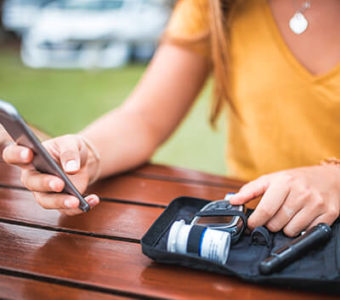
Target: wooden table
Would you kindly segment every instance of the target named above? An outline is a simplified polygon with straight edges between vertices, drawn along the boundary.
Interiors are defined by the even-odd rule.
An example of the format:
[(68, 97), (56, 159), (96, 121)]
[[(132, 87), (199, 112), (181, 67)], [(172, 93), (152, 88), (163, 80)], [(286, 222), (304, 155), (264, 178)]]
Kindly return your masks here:
[(53, 210), (45, 210), (36, 204), (31, 193), (23, 188), (19, 180), (20, 176), (19, 170), (0, 162), (0, 298), (13, 299), (114, 299), (132, 298), (221, 299), (331, 299), (336, 297), (254, 285), (221, 275), (179, 267), (157, 264), (142, 254), (139, 240), (171, 200), (178, 196), (185, 195), (211, 199), (220, 199), (228, 192), (237, 190), (242, 182), (182, 169), (155, 165), (147, 165), (132, 172), (98, 182), (88, 192), (95, 192), (101, 197), (102, 203), (89, 213), (74, 217), (66, 217)]

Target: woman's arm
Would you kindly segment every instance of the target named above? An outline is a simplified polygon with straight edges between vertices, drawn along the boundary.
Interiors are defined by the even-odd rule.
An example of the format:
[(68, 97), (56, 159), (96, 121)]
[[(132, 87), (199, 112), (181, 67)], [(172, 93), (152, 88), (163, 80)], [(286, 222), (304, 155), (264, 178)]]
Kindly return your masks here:
[(105, 176), (135, 167), (149, 159), (158, 146), (171, 134), (187, 112), (203, 85), (208, 73), (208, 63), (206, 59), (199, 55), (176, 46), (165, 44), (160, 47), (143, 77), (133, 92), (123, 105), (117, 109), (108, 113), (85, 129), (81, 134), (91, 141), (101, 156), (101, 176)]
[[(62, 167), (80, 192), (85, 191), (89, 181), (93, 180), (99, 169), (101, 177), (120, 172), (137, 166), (148, 160), (157, 147), (170, 135), (188, 110), (204, 83), (209, 71), (208, 61), (200, 55), (170, 44), (162, 44), (156, 54), (142, 79), (131, 95), (121, 107), (110, 112), (89, 126), (78, 135), (68, 135), (52, 139), (43, 143), (47, 150)], [(30, 149), (13, 144), (4, 148), (3, 157), (6, 162), (22, 167), (22, 182), (29, 190), (33, 191), (37, 202), (46, 209), (58, 209), (64, 213), (70, 215), (81, 213), (78, 208), (79, 200), (72, 196), (61, 193), (64, 187), (64, 183), (60, 178), (38, 172), (30, 165), (34, 155)], [(99, 198), (95, 195), (89, 195), (86, 199), (92, 208), (99, 203)]]

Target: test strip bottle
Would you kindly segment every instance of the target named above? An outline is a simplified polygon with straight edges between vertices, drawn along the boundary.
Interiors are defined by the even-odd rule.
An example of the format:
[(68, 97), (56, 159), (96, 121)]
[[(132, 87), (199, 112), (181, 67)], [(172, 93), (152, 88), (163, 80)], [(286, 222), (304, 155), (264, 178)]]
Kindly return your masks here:
[(230, 233), (223, 231), (212, 229), (206, 226), (194, 225), (186, 225), (184, 219), (173, 223), (170, 229), (167, 245), (167, 251), (183, 254), (193, 254), (201, 257), (221, 264), (225, 264), (227, 260), (229, 252), (231, 239)]

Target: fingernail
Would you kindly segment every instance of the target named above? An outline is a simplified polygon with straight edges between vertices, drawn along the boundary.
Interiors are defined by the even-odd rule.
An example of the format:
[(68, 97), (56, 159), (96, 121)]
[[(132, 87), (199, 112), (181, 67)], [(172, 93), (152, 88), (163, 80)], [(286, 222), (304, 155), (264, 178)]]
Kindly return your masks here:
[(96, 197), (91, 197), (88, 201), (88, 202), (91, 207), (97, 205), (99, 203), (99, 199)]
[(224, 198), (224, 200), (229, 201), (234, 197), (235, 193), (227, 193)]
[(50, 189), (54, 191), (58, 191), (58, 182), (53, 180), (49, 182), (49, 185)]
[(78, 170), (78, 165), (76, 161), (75, 160), (71, 160), (67, 162), (65, 166), (65, 170), (68, 172), (73, 172)]
[(77, 206), (78, 204), (78, 200), (73, 198), (71, 199), (66, 199), (64, 202), (65, 207), (69, 208), (73, 208)]
[(92, 207), (98, 204), (98, 201), (94, 199), (93, 199), (88, 202), (91, 207)]
[(22, 151), (21, 149), (20, 155), (21, 159), (26, 160), (29, 158), (29, 150), (27, 149), (23, 149)]

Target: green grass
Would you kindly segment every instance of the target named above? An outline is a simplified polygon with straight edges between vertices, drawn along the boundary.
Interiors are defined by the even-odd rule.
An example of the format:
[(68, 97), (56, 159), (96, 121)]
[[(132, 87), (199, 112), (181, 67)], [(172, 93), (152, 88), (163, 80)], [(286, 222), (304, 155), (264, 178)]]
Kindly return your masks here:
[[(78, 131), (105, 112), (118, 106), (129, 94), (145, 70), (145, 65), (130, 65), (121, 69), (84, 71), (78, 70), (35, 70), (24, 67), (21, 62), (17, 50), (5, 48), (0, 50), (0, 98), (13, 103), (28, 122), (43, 130), (53, 136)], [(210, 87), (208, 86), (203, 92), (182, 124), (172, 136), (157, 152), (153, 158), (154, 162), (184, 167), (219, 174), (225, 174), (224, 155), (224, 124), (219, 124), (219, 128), (223, 129), (216, 132), (210, 128), (207, 120), (209, 104)]]

